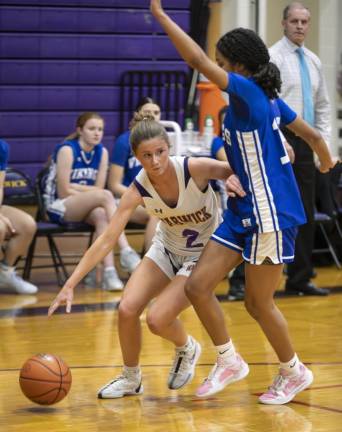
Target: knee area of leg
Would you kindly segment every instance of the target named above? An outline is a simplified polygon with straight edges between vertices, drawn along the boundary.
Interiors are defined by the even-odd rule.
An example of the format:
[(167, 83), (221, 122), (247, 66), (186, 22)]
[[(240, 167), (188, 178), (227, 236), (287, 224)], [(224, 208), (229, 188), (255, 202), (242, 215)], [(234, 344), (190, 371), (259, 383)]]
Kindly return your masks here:
[(115, 202), (112, 192), (106, 189), (105, 189), (101, 192), (103, 192), (103, 196), (105, 200), (111, 202), (111, 203)]
[(96, 222), (107, 222), (107, 218), (105, 210), (103, 207), (98, 207), (94, 209), (92, 213), (93, 217), (95, 217)]
[(151, 332), (155, 334), (159, 334), (163, 327), (165, 327), (165, 324), (163, 324), (162, 320), (159, 314), (155, 313), (148, 313), (146, 317), (146, 322)]
[(257, 320), (258, 316), (258, 308), (256, 304), (253, 300), (245, 298), (244, 302), (245, 306), (246, 309), (250, 316), (256, 320)]
[(34, 219), (29, 215), (27, 215), (20, 225), (21, 225), (21, 230), (24, 234), (29, 235), (34, 235), (37, 229), (37, 225)]
[(200, 283), (197, 283), (195, 279), (189, 278), (185, 285), (185, 292), (186, 296), (191, 300), (189, 301), (205, 296), (205, 291)]
[(121, 301), (118, 310), (119, 318), (122, 320), (128, 319), (136, 317), (139, 317), (139, 313), (130, 305), (126, 302), (125, 301)]

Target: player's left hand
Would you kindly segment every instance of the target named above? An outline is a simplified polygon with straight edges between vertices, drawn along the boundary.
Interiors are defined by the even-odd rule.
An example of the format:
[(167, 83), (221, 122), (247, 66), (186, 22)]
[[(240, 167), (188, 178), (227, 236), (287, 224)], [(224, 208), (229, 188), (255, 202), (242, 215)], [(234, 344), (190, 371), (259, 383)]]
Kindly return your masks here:
[(333, 157), (329, 159), (331, 160), (323, 161), (319, 160), (316, 166), (318, 168), (321, 173), (326, 173), (328, 172), (333, 168), (340, 162), (339, 158), (335, 157)]
[(231, 174), (228, 178), (225, 183), (227, 195), (230, 197), (234, 197), (238, 196), (242, 197), (246, 196), (246, 193), (243, 188), (240, 182), (239, 177), (235, 174)]

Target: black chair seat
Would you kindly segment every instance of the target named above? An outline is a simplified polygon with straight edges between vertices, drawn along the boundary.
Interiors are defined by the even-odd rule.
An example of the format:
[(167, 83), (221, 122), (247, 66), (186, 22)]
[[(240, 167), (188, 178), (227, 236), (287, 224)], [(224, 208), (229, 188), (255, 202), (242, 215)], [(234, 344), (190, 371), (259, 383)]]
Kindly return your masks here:
[[(76, 264), (80, 261), (64, 263), (63, 257), (59, 250), (54, 238), (66, 235), (77, 236), (79, 237), (82, 234), (89, 234), (89, 247), (92, 242), (94, 231), (94, 226), (81, 222), (70, 222), (63, 224), (57, 224), (46, 220), (46, 212), (43, 194), (45, 187), (45, 182), (50, 169), (46, 167), (39, 172), (36, 179), (35, 188), (37, 199), (37, 216), (36, 214), (37, 229), (36, 233), (32, 241), (27, 255), (23, 273), (24, 279), (30, 279), (31, 268), (43, 268), (54, 267), (58, 283), (61, 287), (69, 276), (66, 265), (72, 264)], [(50, 251), (50, 255), (52, 260), (52, 264), (33, 266), (33, 259), (35, 255), (35, 251), (36, 241), (38, 237), (46, 237)]]

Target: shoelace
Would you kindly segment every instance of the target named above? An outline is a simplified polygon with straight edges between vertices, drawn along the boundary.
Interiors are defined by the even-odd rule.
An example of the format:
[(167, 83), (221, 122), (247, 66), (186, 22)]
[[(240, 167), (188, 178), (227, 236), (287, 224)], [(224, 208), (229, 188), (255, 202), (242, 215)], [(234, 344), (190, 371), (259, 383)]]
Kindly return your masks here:
[(107, 387), (108, 387), (120, 381), (124, 381), (126, 380), (130, 381), (131, 377), (129, 375), (125, 375), (123, 374), (121, 375), (120, 375), (115, 378), (109, 383)]
[(285, 386), (287, 381), (287, 377), (284, 376), (280, 373), (281, 374), (277, 375), (269, 389), (273, 394), (279, 393), (278, 392), (283, 390)]
[(179, 361), (180, 357), (182, 357), (182, 362), (181, 362), (179, 367), (178, 372), (186, 370), (189, 365), (191, 365), (191, 360), (193, 356), (194, 352), (194, 347), (190, 348), (192, 349), (186, 350), (176, 350), (176, 354), (173, 365), (172, 370), (174, 373), (176, 368)]

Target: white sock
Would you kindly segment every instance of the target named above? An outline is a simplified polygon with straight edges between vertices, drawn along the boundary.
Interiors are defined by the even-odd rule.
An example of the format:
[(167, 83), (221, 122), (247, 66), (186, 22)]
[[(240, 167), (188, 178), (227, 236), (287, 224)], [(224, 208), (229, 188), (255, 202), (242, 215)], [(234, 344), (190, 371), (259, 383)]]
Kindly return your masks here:
[(236, 353), (232, 340), (229, 340), (226, 344), (215, 346), (218, 356), (219, 357), (223, 358), (225, 362), (229, 363), (233, 363), (234, 362), (236, 357)]
[(177, 346), (176, 349), (179, 350), (183, 350), (185, 351), (191, 348), (192, 348), (193, 344), (193, 340), (191, 336), (189, 335), (188, 334), (187, 342), (182, 346)]
[(15, 269), (15, 267), (11, 266), (10, 266), (6, 263), (3, 261), (1, 261), (0, 264), (0, 271), (4, 272), (2, 273), (8, 273), (6, 274), (12, 273)]
[(116, 271), (116, 270), (114, 266), (110, 266), (105, 268), (104, 267), (104, 272), (110, 271), (114, 271), (112, 270)]
[(125, 253), (123, 252), (130, 251), (132, 248), (130, 246), (127, 246), (123, 247), (120, 251), (120, 253)]
[(134, 367), (129, 367), (125, 365), (123, 367), (124, 372), (129, 376), (133, 377), (134, 378), (140, 378), (141, 376), (141, 370), (139, 365)]
[(280, 368), (285, 370), (294, 375), (298, 375), (300, 372), (300, 367), (299, 369), (300, 363), (300, 362), (296, 353), (295, 353), (293, 357), (290, 361), (286, 362), (280, 362)]

